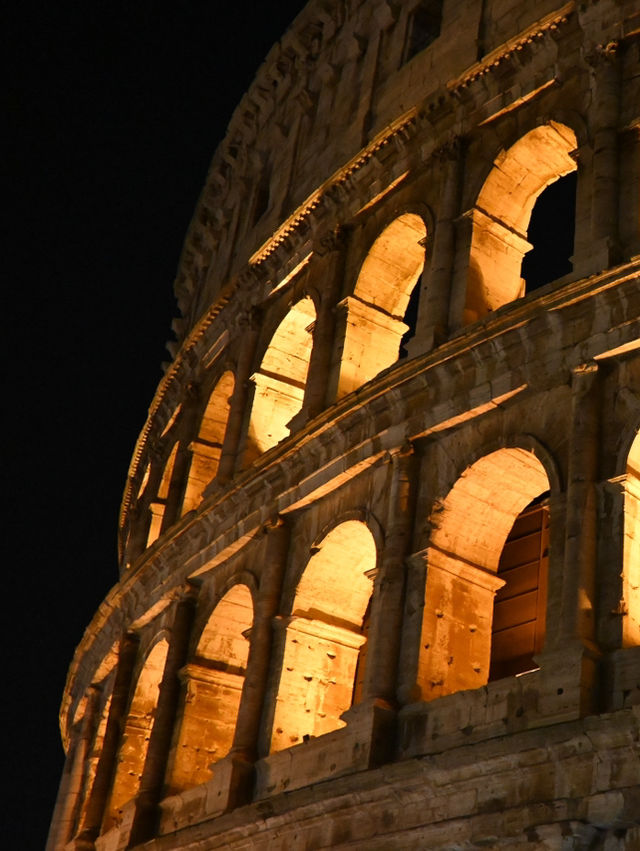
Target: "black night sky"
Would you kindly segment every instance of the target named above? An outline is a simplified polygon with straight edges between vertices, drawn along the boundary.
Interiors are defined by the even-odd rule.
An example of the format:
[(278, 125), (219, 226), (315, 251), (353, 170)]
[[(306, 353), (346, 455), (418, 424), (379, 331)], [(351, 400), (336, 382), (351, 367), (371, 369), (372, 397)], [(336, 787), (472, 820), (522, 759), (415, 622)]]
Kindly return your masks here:
[(164, 8), (151, 0), (36, 3), (25, 2), (5, 10), (5, 56), (9, 60), (3, 86), (5, 130), (3, 256), (4, 340), (5, 506), (7, 550), (4, 567), (6, 673), (3, 700), (4, 775), (2, 847), (18, 851), (43, 848), (64, 758), (56, 720), (67, 669), (75, 647), (101, 599), (117, 579), (116, 530), (118, 511), (131, 453), (159, 378), (175, 307), (172, 288), (182, 242), (211, 158), (233, 111), (264, 57), (304, 4), (303, 0), (265, 4), (188, 0)]

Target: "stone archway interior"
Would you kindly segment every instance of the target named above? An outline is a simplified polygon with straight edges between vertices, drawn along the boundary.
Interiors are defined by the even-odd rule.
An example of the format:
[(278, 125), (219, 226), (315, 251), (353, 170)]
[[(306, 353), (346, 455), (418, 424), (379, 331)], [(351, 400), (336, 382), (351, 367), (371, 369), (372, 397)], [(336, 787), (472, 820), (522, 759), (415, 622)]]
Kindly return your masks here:
[(201, 635), (194, 658), (182, 671), (184, 690), (182, 717), (179, 723), (179, 732), (172, 756), (170, 771), (170, 792), (174, 793), (207, 781), (212, 775), (210, 766), (228, 754), (233, 742), (237, 716), (248, 661), (250, 632), (253, 620), (253, 605), (250, 591), (246, 585), (237, 584), (226, 593), (214, 609)]
[(178, 443), (176, 442), (173, 447), (164, 468), (156, 496), (150, 503), (150, 512), (151, 516), (147, 542), (147, 548), (158, 538), (162, 530), (162, 526), (164, 518), (177, 453)]
[(232, 371), (225, 371), (216, 384), (210, 396), (202, 418), (198, 434), (189, 447), (192, 455), (183, 504), (183, 514), (197, 507), (201, 502), (204, 490), (214, 478), (218, 470), (230, 407), (230, 400), (234, 390), (235, 379)]
[[(272, 733), (271, 751), (280, 750), (344, 726), (341, 715), (352, 705), (356, 672), (365, 640), (364, 629), (367, 610), (372, 591), (371, 571), (376, 567), (376, 546), (370, 531), (362, 521), (349, 520), (335, 527), (324, 539), (309, 560), (298, 586), (287, 631)], [(359, 678), (364, 675), (360, 665)]]
[(549, 490), (549, 482), (543, 466), (532, 452), (516, 448), (497, 450), (480, 459), (465, 470), (444, 500), (432, 514), (430, 543), (426, 553), (426, 586), (418, 676), (418, 688), (422, 700), (429, 700), (458, 691), (485, 685), (489, 677), (494, 596), (505, 583), (497, 574), (504, 545), (518, 515), (537, 497)]
[(125, 724), (108, 808), (105, 821), (104, 830), (119, 823), (123, 806), (137, 795), (146, 757), (155, 711), (168, 650), (168, 642), (163, 639), (155, 644), (148, 656), (138, 678)]
[(397, 361), (403, 336), (408, 329), (404, 321), (412, 292), (419, 283), (425, 260), (425, 242), (427, 234), (423, 219), (416, 214), (406, 213), (395, 219), (375, 240), (360, 269), (353, 296), (349, 296), (342, 304), (346, 311), (346, 325), (344, 333), (338, 390), (339, 397), (351, 392)]
[(526, 237), (531, 213), (537, 198), (547, 186), (576, 169), (576, 163), (571, 155), (577, 147), (575, 133), (563, 124), (550, 122), (531, 131), (498, 156), (478, 196), (475, 206), (470, 212), (472, 229), (466, 299), (463, 321), (468, 324), (525, 294), (525, 286), (521, 274), (523, 256), (532, 248)]
[(312, 332), (316, 314), (312, 299), (307, 296), (294, 304), (278, 326), (264, 355), (259, 369), (252, 377), (255, 388), (244, 461), (245, 466), (250, 463), (260, 454), (290, 435), (289, 423), (302, 407), (309, 363), (312, 347)]

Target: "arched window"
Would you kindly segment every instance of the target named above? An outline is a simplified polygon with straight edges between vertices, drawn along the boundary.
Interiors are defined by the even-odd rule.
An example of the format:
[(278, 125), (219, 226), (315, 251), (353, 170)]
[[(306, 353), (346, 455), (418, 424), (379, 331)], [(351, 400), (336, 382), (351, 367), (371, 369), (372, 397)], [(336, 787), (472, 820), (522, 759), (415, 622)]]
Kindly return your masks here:
[(624, 646), (640, 646), (640, 434), (636, 434), (628, 456), (625, 481), (623, 570), (623, 596), (627, 613), (624, 621), (623, 642)]
[(232, 371), (225, 371), (216, 384), (210, 396), (202, 418), (197, 436), (190, 445), (192, 456), (183, 504), (183, 514), (197, 507), (201, 502), (204, 490), (214, 478), (218, 469), (229, 414), (230, 400), (233, 393), (235, 380)]
[(376, 567), (376, 546), (368, 527), (362, 522), (351, 520), (339, 525), (326, 535), (310, 559), (298, 585), (288, 625), (273, 726), (271, 750), (277, 751), (345, 726), (341, 716), (359, 697), (364, 676), (364, 646), (366, 642), (367, 612), (372, 590), (372, 581), (368, 573)]
[(411, 317), (407, 313), (412, 293), (419, 283), (424, 264), (426, 231), (423, 219), (416, 214), (406, 213), (394, 220), (376, 239), (362, 264), (353, 295), (342, 303), (347, 312), (345, 335), (342, 349), (338, 390), (339, 398), (356, 389), (398, 360), (401, 342), (408, 329), (405, 318), (412, 318), (414, 323), (418, 305), (412, 305)]
[(532, 211), (527, 232), (527, 239), (533, 246), (522, 259), (521, 276), (525, 283), (525, 293), (529, 293), (571, 272), (573, 267), (571, 258), (573, 254), (576, 210), (577, 173), (574, 171), (550, 184), (538, 197)]
[(122, 807), (137, 795), (144, 766), (156, 707), (169, 644), (163, 639), (154, 645), (146, 660), (138, 679), (123, 731), (109, 804), (105, 816), (104, 831), (120, 822)]
[[(422, 700), (429, 700), (464, 689), (475, 688), (486, 684), (490, 675), (494, 598), (498, 589), (505, 588), (496, 605), (498, 628), (515, 627), (507, 639), (495, 637), (494, 676), (530, 669), (532, 653), (541, 645), (542, 621), (536, 625), (537, 612), (544, 609), (547, 600), (538, 600), (539, 588), (545, 597), (546, 576), (532, 580), (524, 553), (509, 553), (510, 544), (505, 545), (511, 530), (514, 540), (526, 533), (527, 516), (524, 512), (516, 525), (516, 519), (526, 507), (549, 490), (549, 482), (543, 466), (531, 452), (516, 448), (496, 451), (478, 460), (465, 471), (431, 517), (432, 532), (426, 554), (426, 582), (418, 681)], [(538, 547), (538, 561), (546, 545), (537, 538), (533, 545)], [(546, 527), (540, 533), (547, 537), (546, 520), (530, 518), (532, 524), (539, 522)], [(532, 634), (540, 644), (532, 647), (527, 641)]]
[(253, 620), (253, 608), (251, 594), (247, 586), (238, 583), (228, 591), (216, 606), (201, 635), (193, 660), (182, 671), (185, 691), (182, 718), (171, 762), (169, 787), (171, 792), (177, 792), (204, 782), (211, 778), (210, 765), (226, 756), (232, 745), (249, 652), (249, 633)]
[(534, 203), (545, 188), (576, 169), (576, 164), (571, 155), (577, 146), (575, 134), (570, 128), (555, 122), (550, 122), (529, 132), (496, 159), (471, 211), (472, 231), (464, 320), (468, 324), (526, 293), (522, 275), (523, 256), (534, 247), (526, 238)]
[(251, 378), (256, 383), (244, 460), (245, 465), (249, 464), (260, 454), (290, 435), (289, 423), (302, 407), (309, 363), (312, 347), (312, 332), (316, 314), (312, 299), (306, 296), (294, 304), (278, 326), (265, 353), (259, 369)]
[(147, 542), (147, 548), (158, 538), (161, 532), (171, 483), (178, 445), (176, 441), (173, 447), (165, 466), (155, 499), (150, 502), (150, 512), (151, 516)]

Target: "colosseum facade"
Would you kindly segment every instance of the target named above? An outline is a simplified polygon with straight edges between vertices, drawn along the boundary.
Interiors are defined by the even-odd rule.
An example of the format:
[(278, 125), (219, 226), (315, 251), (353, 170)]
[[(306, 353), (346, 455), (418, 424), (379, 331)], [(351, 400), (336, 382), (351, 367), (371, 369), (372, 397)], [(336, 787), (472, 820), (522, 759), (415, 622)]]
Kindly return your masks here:
[(640, 4), (631, 0), (311, 0), (270, 53), (236, 111), (215, 155), (187, 236), (175, 286), (181, 317), (174, 325), (177, 342), (133, 454), (120, 517), (120, 577), (89, 625), (71, 664), (60, 715), (67, 760), (50, 832), (49, 851), (362, 848), (375, 849), (639, 849), (640, 838)]

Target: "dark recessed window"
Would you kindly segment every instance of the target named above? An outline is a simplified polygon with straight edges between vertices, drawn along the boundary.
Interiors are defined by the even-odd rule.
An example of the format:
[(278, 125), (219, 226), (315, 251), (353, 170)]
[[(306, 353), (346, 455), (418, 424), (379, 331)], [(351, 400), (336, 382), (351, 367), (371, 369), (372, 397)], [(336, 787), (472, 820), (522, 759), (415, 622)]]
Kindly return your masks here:
[(527, 294), (571, 272), (573, 268), (571, 258), (574, 248), (577, 173), (573, 172), (549, 185), (539, 196), (533, 208), (527, 233), (527, 239), (534, 246), (523, 258), (521, 275), (525, 280)]
[(434, 42), (440, 35), (442, 16), (442, 0), (425, 0), (416, 7), (409, 17), (406, 43), (404, 57), (404, 62), (407, 62)]

